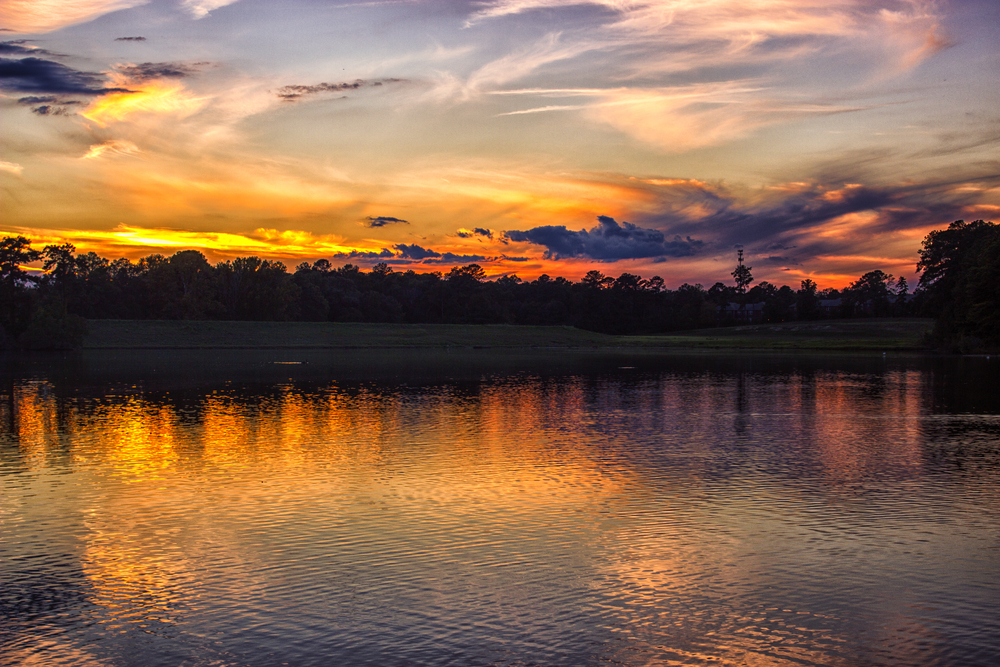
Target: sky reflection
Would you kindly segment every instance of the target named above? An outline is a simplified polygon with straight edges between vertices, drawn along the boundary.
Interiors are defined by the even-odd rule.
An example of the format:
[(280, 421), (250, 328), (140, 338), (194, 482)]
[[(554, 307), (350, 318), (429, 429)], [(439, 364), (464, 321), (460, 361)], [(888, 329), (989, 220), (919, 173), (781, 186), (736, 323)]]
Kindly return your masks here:
[(4, 399), (0, 476), (4, 486), (0, 613), (7, 623), (0, 636), (8, 656), (44, 655), (69, 664), (119, 664), (141, 654), (148, 664), (265, 664), (336, 659), (354, 664), (426, 664), (522, 661), (558, 664), (691, 664), (706, 660), (755, 664), (985, 664), (1000, 628), (992, 583), (1000, 572), (992, 554), (1000, 495), (1000, 422), (991, 414), (934, 414), (936, 378), (918, 358), (881, 361), (882, 371), (864, 371), (867, 360), (820, 363), (758, 359), (657, 361), (643, 357), (570, 374), (534, 369), (480, 372), (477, 379), (368, 381), (345, 374), (312, 380), (316, 367), (271, 384), (214, 379), (201, 384), (149, 386), (122, 376), (114, 385), (62, 374), (13, 376)]

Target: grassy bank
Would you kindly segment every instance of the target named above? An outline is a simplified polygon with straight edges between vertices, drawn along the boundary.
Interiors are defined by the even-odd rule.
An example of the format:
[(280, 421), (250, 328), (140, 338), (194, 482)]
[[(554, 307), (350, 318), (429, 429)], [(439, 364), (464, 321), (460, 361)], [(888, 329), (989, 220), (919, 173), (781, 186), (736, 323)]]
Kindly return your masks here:
[(90, 320), (84, 343), (84, 349), (196, 349), (279, 348), (403, 348), (488, 347), (511, 348), (546, 347), (596, 347), (612, 345), (614, 337), (563, 327), (490, 325), (437, 325), (304, 322), (163, 321), (119, 320)]
[(634, 336), (612, 336), (558, 326), (367, 324), (355, 323), (95, 320), (89, 321), (84, 349), (192, 349), (399, 348), (521, 348), (544, 347), (569, 348), (680, 348), (794, 350), (920, 350), (922, 336), (933, 322), (923, 319), (866, 319), (744, 326), (684, 332), (678, 335)]
[(906, 351), (923, 349), (923, 337), (933, 327), (933, 320), (920, 318), (874, 318), (870, 319), (832, 320), (751, 325), (690, 331), (675, 335), (630, 337), (629, 346), (780, 350), (813, 350), (842, 351), (861, 350), (884, 351)]

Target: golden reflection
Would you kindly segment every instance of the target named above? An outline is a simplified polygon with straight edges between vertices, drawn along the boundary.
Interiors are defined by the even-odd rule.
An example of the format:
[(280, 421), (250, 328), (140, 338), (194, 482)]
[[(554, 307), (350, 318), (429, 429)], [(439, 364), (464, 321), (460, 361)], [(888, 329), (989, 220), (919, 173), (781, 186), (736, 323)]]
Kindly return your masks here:
[(116, 664), (111, 660), (102, 659), (86, 650), (71, 644), (71, 639), (54, 638), (62, 629), (58, 627), (39, 624), (34, 626), (33, 636), (22, 641), (13, 642), (7, 641), (3, 648), (3, 664), (21, 667), (51, 667), (55, 665), (79, 665), (89, 667), (101, 667)]
[[(193, 396), (137, 394), (58, 406), (53, 387), (44, 381), (14, 384), (11, 419), (25, 462), (42, 467), (59, 445), (58, 432), (74, 433), (71, 448), (88, 463), (78, 474), (94, 476), (82, 504), (81, 565), (94, 604), (102, 607), (108, 632), (134, 625), (177, 624), (207, 600), (260, 600), (274, 584), (270, 559), (324, 558), (347, 537), (371, 542), (400, 536), (402, 542), (451, 536), (456, 550), (503, 532), (509, 541), (538, 527), (544, 535), (541, 557), (572, 548), (596, 590), (614, 590), (616, 603), (647, 625), (660, 622), (674, 608), (726, 591), (740, 617), (708, 631), (708, 617), (678, 620), (694, 638), (658, 665), (715, 660), (728, 664), (785, 665), (829, 662), (828, 648), (844, 642), (809, 605), (780, 609), (740, 598), (749, 590), (764, 590), (776, 562), (817, 569), (826, 555), (812, 548), (775, 558), (774, 545), (803, 544), (802, 536), (830, 517), (815, 514), (816, 498), (825, 493), (839, 503), (838, 488), (885, 471), (906, 472), (922, 465), (920, 429), (926, 374), (906, 369), (858, 374), (830, 371), (761, 378), (752, 374), (599, 385), (583, 379), (530, 379), (435, 386), (424, 393), (329, 385), (309, 390), (288, 382), (254, 393), (225, 389)], [(819, 486), (791, 471), (719, 475), (719, 460), (731, 461), (725, 450), (747, 432), (762, 434), (777, 418), (808, 452), (798, 455), (828, 478)], [(917, 622), (886, 610), (886, 639), (925, 632)], [(789, 457), (778, 434), (759, 444), (757, 461)], [(630, 446), (633, 438), (677, 459), (654, 461)], [(273, 531), (297, 538), (280, 545), (282, 553), (267, 553)], [(479, 526), (485, 511), (503, 513), (509, 521)], [(336, 534), (348, 515), (356, 532)], [(416, 518), (429, 527), (429, 537), (412, 527)], [(377, 501), (380, 512), (352, 511)], [(576, 534), (564, 541), (555, 524)], [(629, 619), (622, 631), (644, 630)]]
[(109, 613), (107, 631), (114, 631), (130, 621), (139, 620), (157, 624), (175, 622), (182, 607), (193, 596), (198, 578), (197, 565), (188, 562), (186, 557), (175, 550), (158, 548), (152, 535), (117, 529), (107, 525), (112, 517), (118, 525), (127, 524), (131, 518), (113, 510), (105, 514), (104, 526), (93, 520), (87, 522), (89, 531), (81, 564), (84, 574), (91, 583), (92, 595), (90, 601), (105, 608)]
[(12, 415), (11, 424), (19, 446), (23, 466), (34, 469), (41, 468), (48, 464), (50, 455), (54, 454), (58, 445), (59, 434), (57, 409), (58, 405), (51, 383), (43, 381), (31, 381), (13, 386)]
[(140, 477), (172, 467), (177, 461), (179, 455), (175, 448), (177, 417), (169, 407), (154, 405), (138, 398), (131, 398), (124, 404), (107, 404), (100, 407), (86, 420), (99, 423), (102, 433), (102, 441), (99, 446), (102, 452), (103, 463), (110, 465), (118, 475), (128, 478)]

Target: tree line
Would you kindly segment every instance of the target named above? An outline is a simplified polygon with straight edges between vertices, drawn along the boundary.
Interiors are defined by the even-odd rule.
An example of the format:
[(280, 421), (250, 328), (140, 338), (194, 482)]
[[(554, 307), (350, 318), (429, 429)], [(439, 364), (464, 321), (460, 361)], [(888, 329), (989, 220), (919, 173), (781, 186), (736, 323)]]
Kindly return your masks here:
[[(809, 278), (796, 289), (763, 281), (751, 287), (751, 268), (740, 262), (733, 274), (735, 284), (718, 282), (710, 287), (686, 284), (670, 290), (658, 275), (648, 279), (627, 272), (613, 278), (593, 269), (578, 282), (546, 275), (527, 282), (512, 274), (490, 281), (477, 263), (456, 267), (446, 272), (397, 271), (384, 262), (366, 271), (350, 263), (336, 268), (327, 260), (299, 264), (292, 273), (280, 262), (248, 256), (212, 265), (200, 251), (186, 249), (168, 257), (154, 253), (135, 262), (124, 258), (109, 260), (94, 253), (77, 254), (71, 244), (49, 245), (37, 251), (25, 237), (7, 237), (0, 241), (0, 324), (7, 345), (31, 347), (72, 347), (82, 337), (86, 319), (181, 319), (567, 325), (608, 334), (651, 334), (732, 324), (753, 307), (756, 321), (775, 322), (841, 317), (925, 315), (940, 320), (935, 333), (938, 342), (995, 343), (1000, 319), (996, 288), (1000, 274), (1000, 233), (994, 223), (957, 221), (946, 229), (933, 232), (925, 239), (917, 269), (922, 273), (915, 295), (909, 294), (907, 282), (878, 270), (868, 272), (845, 289), (821, 288)], [(44, 272), (39, 275), (25, 270), (24, 265), (40, 262)]]

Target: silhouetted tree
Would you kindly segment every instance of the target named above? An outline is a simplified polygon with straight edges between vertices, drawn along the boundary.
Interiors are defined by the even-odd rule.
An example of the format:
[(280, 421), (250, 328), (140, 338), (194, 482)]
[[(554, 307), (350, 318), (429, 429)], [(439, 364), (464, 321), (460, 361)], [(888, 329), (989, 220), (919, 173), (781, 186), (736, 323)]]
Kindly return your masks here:
[(819, 304), (819, 299), (817, 289), (817, 284), (808, 278), (801, 281), (800, 288), (796, 294), (796, 308), (797, 318), (801, 320), (814, 320), (819, 318), (821, 314)]
[(891, 274), (887, 274), (880, 270), (875, 270), (867, 273), (849, 286), (846, 291), (854, 314), (880, 317), (889, 316), (895, 290), (895, 282)]
[(955, 345), (961, 349), (975, 349), (983, 344), (994, 346), (1000, 345), (1000, 243), (1000, 226), (980, 219), (969, 223), (959, 220), (950, 224), (947, 229), (931, 231), (923, 241), (917, 268), (921, 275), (918, 285), (918, 295), (922, 311), (937, 318), (934, 335), (938, 343)]
[(28, 324), (31, 308), (31, 290), (37, 281), (30, 273), (24, 270), (23, 266), (41, 258), (42, 253), (31, 248), (31, 241), (22, 236), (4, 238), (0, 243), (0, 326), (6, 336), (16, 338), (24, 331)]

